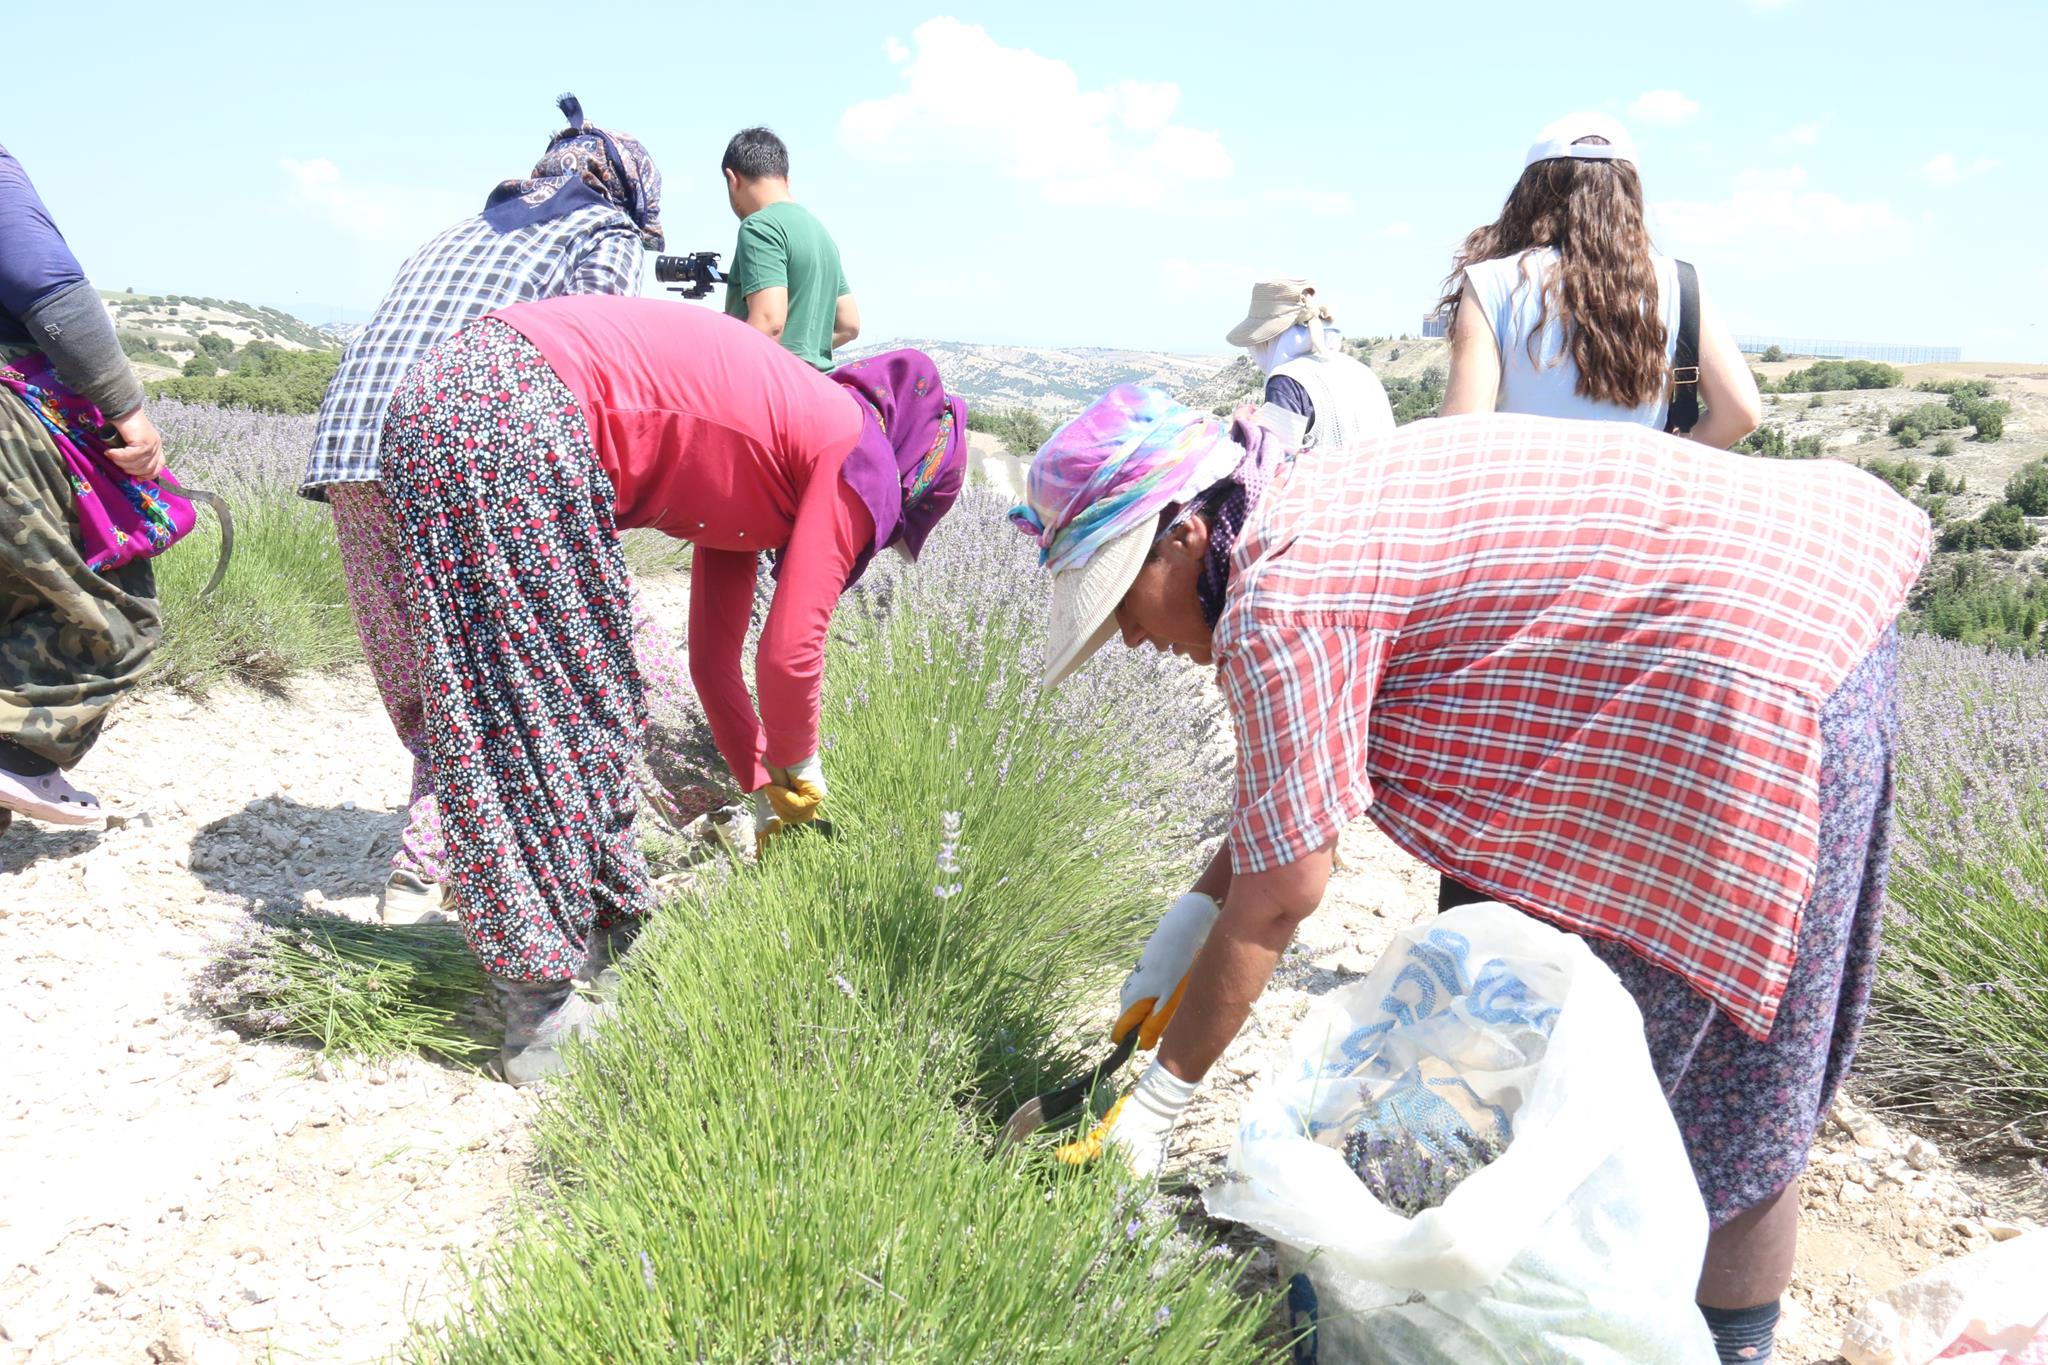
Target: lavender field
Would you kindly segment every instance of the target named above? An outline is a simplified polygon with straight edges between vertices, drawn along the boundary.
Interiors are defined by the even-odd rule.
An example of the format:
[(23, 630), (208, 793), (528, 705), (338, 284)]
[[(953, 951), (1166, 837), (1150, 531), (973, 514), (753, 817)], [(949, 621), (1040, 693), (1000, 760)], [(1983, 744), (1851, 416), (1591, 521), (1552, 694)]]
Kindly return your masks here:
[[(1886, 946), (1861, 1070), (1896, 1104), (1945, 1112), (1984, 1129), (2010, 1124), (2048, 1142), (2048, 764), (2048, 656), (2029, 660), (1919, 634), (1903, 641), (1897, 830)], [(234, 566), (215, 598), (197, 597), (214, 561), (212, 518), (158, 566), (167, 629), (158, 681), (196, 689), (227, 678), (267, 685), (359, 657), (327, 508), (295, 496), (313, 419), (164, 401), (156, 409), (175, 468), (188, 480), (224, 494), (235, 505), (239, 534)], [(627, 537), (629, 560), (642, 580), (682, 567), (676, 546), (651, 533)], [(871, 606), (887, 599), (896, 577), (879, 565), (861, 598)], [(947, 581), (967, 571), (940, 554), (921, 577)], [(1078, 689), (1069, 688), (1062, 704), (1079, 704)]]
[(2048, 1143), (2048, 832), (2048, 657), (2028, 659), (1925, 636), (1904, 640), (1896, 837), (1890, 886), (1890, 909), (1873, 1017), (1860, 1070), (1895, 1102), (1936, 1112), (1981, 1131), (2001, 1131), (2024, 1142)]

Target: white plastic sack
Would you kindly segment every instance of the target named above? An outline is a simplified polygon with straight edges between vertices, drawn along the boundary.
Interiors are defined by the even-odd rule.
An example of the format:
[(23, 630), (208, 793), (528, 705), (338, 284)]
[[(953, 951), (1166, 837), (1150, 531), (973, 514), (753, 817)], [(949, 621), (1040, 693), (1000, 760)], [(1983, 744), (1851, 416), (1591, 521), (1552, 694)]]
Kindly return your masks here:
[(1848, 1326), (1841, 1350), (1850, 1365), (1922, 1365), (1937, 1360), (1965, 1365), (2048, 1365), (2048, 1232), (2034, 1231), (1938, 1266), (1871, 1301)]
[[(1319, 1302), (1319, 1361), (1410, 1364), (1551, 1361), (1714, 1365), (1715, 1351), (1694, 1299), (1708, 1232), (1705, 1210), (1669, 1108), (1651, 1068), (1638, 1009), (1617, 979), (1579, 940), (1497, 903), (1460, 907), (1399, 935), (1368, 978), (1332, 993), (1294, 1030), (1290, 1055), (1248, 1100), (1225, 1180), (1205, 1195), (1210, 1213), (1254, 1227), (1304, 1259)], [(1391, 1103), (1406, 1115), (1446, 1104), (1466, 1123), (1498, 1125), (1506, 1151), (1459, 1183), (1442, 1204), (1407, 1218), (1378, 1203), (1336, 1146), (1363, 1111), (1384, 1114)]]

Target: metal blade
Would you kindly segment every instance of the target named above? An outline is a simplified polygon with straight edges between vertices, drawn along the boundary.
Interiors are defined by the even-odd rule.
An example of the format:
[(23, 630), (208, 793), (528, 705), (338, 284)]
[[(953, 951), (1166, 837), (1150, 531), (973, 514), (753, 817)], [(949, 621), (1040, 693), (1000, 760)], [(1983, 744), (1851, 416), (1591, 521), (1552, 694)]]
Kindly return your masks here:
[(203, 597), (212, 595), (223, 581), (232, 556), (234, 541), (234, 522), (232, 513), (227, 500), (212, 492), (179, 483), (174, 491), (190, 500), (202, 502), (211, 508), (219, 521), (221, 538), (215, 568), (208, 582), (199, 595)]
[(1135, 1051), (1138, 1029), (1133, 1027), (1124, 1039), (1088, 1074), (1057, 1089), (1043, 1093), (1024, 1103), (1006, 1121), (998, 1137), (998, 1148), (1019, 1141), (1047, 1124), (1062, 1118), (1083, 1102), (1101, 1081), (1121, 1068)]

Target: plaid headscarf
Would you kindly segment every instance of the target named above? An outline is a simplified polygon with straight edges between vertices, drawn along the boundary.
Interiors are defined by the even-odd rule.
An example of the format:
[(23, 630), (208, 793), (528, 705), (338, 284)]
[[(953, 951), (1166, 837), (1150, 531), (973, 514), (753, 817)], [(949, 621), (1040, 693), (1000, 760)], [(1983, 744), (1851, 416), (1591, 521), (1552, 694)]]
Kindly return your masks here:
[(638, 139), (586, 123), (580, 103), (573, 94), (563, 94), (556, 102), (570, 125), (553, 137), (528, 178), (503, 181), (489, 195), (482, 215), (500, 234), (563, 215), (593, 204), (608, 202), (626, 213), (638, 227), (647, 250), (660, 251), (665, 243), (660, 221), (661, 176), (652, 159)]
[(1230, 476), (1244, 453), (1221, 420), (1175, 402), (1159, 391), (1127, 384), (1114, 388), (1053, 434), (1033, 459), (1026, 481), (1025, 501), (1011, 510), (1010, 521), (1040, 544), (1042, 566), (1054, 572), (1083, 565), (1105, 544), (1156, 520), (1162, 510)]

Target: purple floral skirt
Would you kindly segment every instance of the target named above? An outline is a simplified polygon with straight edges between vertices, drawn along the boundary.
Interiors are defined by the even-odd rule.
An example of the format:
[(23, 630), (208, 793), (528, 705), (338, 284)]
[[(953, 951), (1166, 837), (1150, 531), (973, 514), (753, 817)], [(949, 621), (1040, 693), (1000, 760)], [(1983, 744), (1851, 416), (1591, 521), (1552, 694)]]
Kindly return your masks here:
[(1752, 1039), (1679, 976), (1652, 965), (1619, 943), (1588, 939), (1588, 944), (1617, 974), (1641, 1008), (1652, 1059), (1673, 1109), (1714, 1228), (1769, 1198), (1800, 1176), (1816, 1132), (1853, 1059), (1867, 1012), (1876, 965), (1890, 840), (1898, 642), (1891, 630), (1825, 702), (1820, 716), (1819, 857), (1815, 884), (1802, 912), (1795, 964), (1770, 1036), (1763, 1043)]

